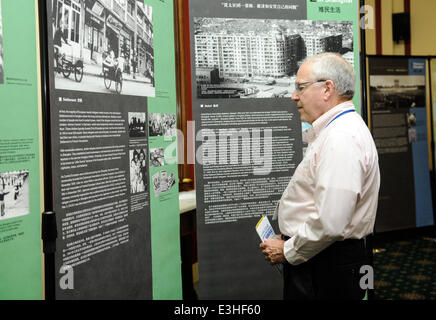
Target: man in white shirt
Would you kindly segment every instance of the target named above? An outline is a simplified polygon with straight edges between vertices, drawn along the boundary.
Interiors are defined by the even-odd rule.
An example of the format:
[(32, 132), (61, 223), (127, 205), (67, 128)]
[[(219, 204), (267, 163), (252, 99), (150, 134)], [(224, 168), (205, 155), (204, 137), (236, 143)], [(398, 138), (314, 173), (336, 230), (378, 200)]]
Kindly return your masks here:
[(363, 299), (365, 292), (359, 285), (361, 266), (368, 264), (365, 237), (373, 232), (377, 208), (380, 179), (377, 151), (372, 137), (365, 123), (355, 110), (352, 101), (355, 89), (355, 74), (352, 66), (339, 55), (331, 53), (324, 53), (306, 59), (298, 71), (292, 100), (296, 102), (302, 121), (310, 123), (313, 127), (304, 133), (303, 138), (309, 144), (304, 158), (297, 168), (278, 205), (276, 212), (281, 233), (281, 240), (269, 239), (260, 244), (266, 259), (272, 264), (284, 263), (284, 299)]

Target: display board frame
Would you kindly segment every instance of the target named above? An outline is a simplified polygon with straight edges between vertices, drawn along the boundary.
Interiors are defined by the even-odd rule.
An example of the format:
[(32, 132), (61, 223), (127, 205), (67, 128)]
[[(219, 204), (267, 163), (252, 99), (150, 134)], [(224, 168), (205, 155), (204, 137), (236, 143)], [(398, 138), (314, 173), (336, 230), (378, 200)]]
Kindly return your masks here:
[[(213, 212), (208, 205), (204, 204), (206, 196), (209, 192), (207, 202), (213, 203), (210, 198), (212, 180), (208, 178), (204, 179), (204, 173), (197, 162), (196, 169), (197, 215), (199, 263), (199, 299), (218, 299), (222, 297), (231, 298), (277, 299), (281, 293), (280, 275), (276, 275), (273, 271), (264, 271), (263, 263), (255, 260), (257, 239), (252, 226), (251, 230), (248, 217), (243, 223), (236, 219), (233, 226), (229, 223), (220, 223), (214, 225), (214, 221), (205, 220), (205, 210), (209, 213)], [(253, 101), (263, 99), (250, 99), (250, 95), (256, 94), (256, 92), (246, 92), (248, 99), (232, 100), (230, 96), (224, 97), (225, 92), (213, 89), (219, 88), (216, 72), (203, 71), (206, 67), (201, 67), (198, 61), (199, 56), (205, 57), (209, 54), (206, 49), (195, 47), (196, 41), (205, 47), (214, 45), (214, 34), (212, 29), (215, 24), (217, 29), (224, 30), (231, 36), (230, 26), (228, 29), (225, 25), (239, 19), (272, 19), (262, 15), (260, 11), (250, 10), (259, 3), (255, 1), (243, 1), (236, 4), (230, 2), (210, 3), (202, 11), (197, 7), (190, 7), (190, 17), (191, 51), (193, 116), (196, 128), (208, 128), (208, 125), (203, 125), (202, 120), (210, 114), (209, 121), (213, 117), (220, 119), (220, 112), (228, 112), (227, 101), (233, 101), (232, 112), (237, 113), (242, 111), (237, 108), (244, 105), (243, 110), (250, 110), (259, 113), (263, 110), (257, 108)], [(354, 47), (355, 66), (357, 70), (356, 84), (357, 92), (354, 101), (358, 112), (365, 113), (364, 107), (364, 95), (363, 91), (364, 83), (360, 82), (360, 70), (365, 63), (364, 59), (359, 59), (364, 55), (359, 49), (364, 49), (364, 45), (358, 19), (362, 17), (359, 7), (363, 1), (354, 1), (352, 5), (346, 9), (341, 8), (336, 11), (347, 10), (354, 11), (355, 15), (353, 27)], [(317, 20), (319, 16), (323, 16), (327, 24), (338, 17), (333, 15), (328, 18), (318, 13), (325, 12), (322, 3), (303, 2), (297, 4), (313, 8), (310, 17), (307, 11), (307, 18), (296, 18), (288, 12), (287, 18), (282, 19)], [(252, 275), (241, 267), (244, 263), (273, 279), (263, 279), (258, 284), (252, 277), (250, 284), (255, 285), (249, 293), (242, 290), (243, 284)], [(214, 256), (212, 252), (222, 252), (226, 255), (219, 257), (233, 262), (232, 267)], [(301, 136), (296, 138), (296, 163), (298, 163), (298, 154), (303, 146), (297, 146), (301, 141)], [(280, 105), (281, 99), (276, 97), (274, 102), (264, 98), (264, 103), (271, 105)], [(259, 5), (268, 10), (269, 6), (279, 5), (276, 0), (273, 5), (268, 1), (264, 1)], [(225, 189), (228, 184), (236, 181), (221, 181), (217, 178), (215, 182), (220, 182), (220, 188)], [(224, 69), (219, 69), (219, 74), (223, 74), (225, 79), (231, 80), (232, 75), (226, 74)], [(280, 5), (288, 8), (297, 3), (296, 1), (283, 3), (280, 1)], [(245, 234), (239, 241), (232, 241), (234, 234)], [(289, 175), (288, 183), (295, 165), (287, 164), (291, 171), (282, 175)], [(263, 207), (258, 213), (272, 214), (274, 208), (265, 211)], [(256, 29), (256, 24), (246, 21), (245, 25)], [(207, 77), (208, 81), (206, 86), (198, 84)], [(231, 11), (226, 12), (227, 16), (222, 16), (225, 8), (232, 8)], [(234, 24), (235, 31), (243, 28), (238, 25)], [(277, 190), (276, 195), (279, 197), (285, 186), (281, 190)], [(220, 199), (226, 200), (228, 195), (224, 193)], [(251, 226), (255, 225), (257, 221), (253, 216)], [(202, 143), (197, 143), (196, 147), (198, 159), (198, 148)], [(225, 121), (224, 128), (229, 128), (229, 124)], [(280, 13), (276, 14), (275, 19), (280, 19)], [(230, 212), (227, 219), (234, 219)], [(206, 40), (202, 43), (201, 32)], [(197, 141), (201, 140), (196, 130)], [(235, 209), (239, 200), (234, 200)], [(254, 246), (248, 249), (249, 241)], [(249, 75), (248, 83), (254, 79)], [(219, 291), (215, 286), (220, 282)], [(239, 124), (234, 124), (234, 127), (240, 128)], [(212, 128), (220, 128), (220, 124), (215, 126)], [(240, 186), (240, 190), (244, 190), (245, 186)], [(294, 132), (302, 130), (293, 128)], [(249, 107), (248, 100), (253, 102)], [(258, 30), (254, 34), (263, 32)], [(218, 92), (219, 96), (212, 96)], [(268, 200), (274, 199), (271, 195)], [(240, 58), (235, 56), (235, 61)], [(288, 105), (288, 110), (293, 110)], [(241, 246), (238, 242), (245, 243)], [(215, 287), (212, 291), (212, 283)], [(217, 274), (220, 269), (221, 275)], [(277, 111), (271, 107), (270, 110)], [(268, 282), (267, 286), (263, 281)], [(221, 39), (221, 43), (226, 40)], [(207, 186), (207, 191), (203, 188)], [(227, 85), (231, 87), (236, 85)], [(197, 2), (196, 6), (200, 6)]]
[[(409, 135), (409, 155), (400, 162), (397, 154), (394, 166), (389, 166), (386, 153), (379, 150), (381, 172), (383, 181), (380, 196), (375, 231), (376, 235), (382, 233), (417, 228), (423, 228), (434, 225), (433, 200), (433, 190), (430, 178), (433, 173), (433, 154), (431, 146), (433, 141), (431, 125), (431, 116), (429, 82), (429, 61), (427, 57), (399, 56), (389, 56), (367, 55), (367, 89), (368, 101), (367, 105), (368, 115), (368, 123), (371, 131), (374, 135), (374, 110), (371, 99), (371, 76), (381, 77), (385, 76), (386, 83), (390, 82), (397, 74), (396, 87), (403, 87), (402, 78), (406, 79), (416, 77), (416, 81), (420, 81), (420, 86), (422, 93), (419, 105), (417, 119), (411, 125), (408, 121), (403, 127), (410, 132), (400, 136)], [(400, 167), (409, 172), (406, 179), (400, 172), (387, 174), (386, 170), (393, 170)], [(376, 72), (371, 73), (371, 61), (381, 61)], [(396, 105), (407, 98), (401, 98), (402, 93), (398, 91), (397, 98), (388, 100), (398, 101)], [(402, 196), (396, 195), (401, 192), (397, 190), (401, 185), (408, 190), (403, 190)], [(380, 143), (380, 135), (375, 134), (374, 139)], [(413, 69), (416, 64), (420, 65), (419, 71)], [(387, 201), (391, 201), (389, 206), (382, 204)], [(416, 114), (411, 107), (409, 114)], [(403, 179), (404, 183), (399, 183), (399, 179)], [(383, 89), (379, 84), (379, 91)], [(388, 109), (386, 113), (392, 113)]]
[[(135, 2), (141, 15), (143, 32), (127, 40), (113, 33), (120, 25), (119, 17), (98, 1), (81, 1), (79, 7), (68, 7), (61, 1), (52, 12), (47, 0), (39, 2), (41, 37), (44, 120), (46, 183), (46, 207), (43, 237), (46, 254), (45, 264), (46, 296), (47, 300), (62, 299), (176, 299), (181, 297), (180, 250), (177, 163), (177, 150), (176, 115), (176, 104), (174, 42), (167, 39), (174, 39), (173, 31), (165, 22), (173, 13), (172, 3), (150, 0)], [(52, 185), (59, 182), (59, 137), (63, 134), (58, 126), (60, 115), (56, 109), (61, 101), (84, 103), (90, 106), (100, 103), (100, 111), (123, 114), (119, 121), (121, 133), (118, 143), (124, 145), (121, 158), (133, 162), (135, 154), (143, 155), (140, 161), (147, 164), (139, 170), (143, 184), (132, 184), (132, 166), (124, 169), (128, 197), (128, 214), (123, 214), (124, 199), (114, 208), (118, 221), (123, 221), (121, 214), (136, 221), (125, 229), (109, 254), (96, 252), (94, 266), (74, 273), (77, 287), (68, 292), (68, 269), (58, 263), (66, 256), (65, 211), (60, 209), (60, 192)], [(105, 27), (108, 57), (114, 52), (115, 59), (121, 62), (119, 69), (123, 77), (118, 86), (117, 75), (104, 72), (100, 74), (98, 68), (90, 66), (86, 55), (90, 53), (81, 46), (86, 24), (98, 23), (100, 14), (106, 14)], [(69, 78), (64, 72), (66, 67), (53, 62), (53, 48), (56, 44), (52, 38), (59, 28), (62, 32), (61, 47), (72, 45), (72, 55), (65, 54), (65, 59), (73, 58), (72, 72)], [(159, 112), (163, 133), (152, 137), (149, 119)], [(74, 33), (70, 23), (75, 16), (74, 9), (80, 15), (85, 12), (83, 6), (86, 10), (86, 15), (95, 15), (95, 19), (85, 19), (85, 13), (79, 18), (80, 32)], [(99, 51), (91, 49), (91, 59), (96, 58), (102, 70), (107, 59)], [(154, 186), (155, 167), (159, 167), (160, 185), (158, 195)], [(106, 171), (113, 163), (109, 158), (98, 170)], [(98, 234), (90, 234), (86, 239), (98, 238)], [(99, 264), (109, 266), (106, 270), (97, 268)], [(106, 86), (106, 78), (112, 81), (112, 86)], [(98, 101), (107, 96), (104, 106)], [(128, 142), (121, 142), (122, 137), (128, 137)], [(93, 148), (99, 145), (90, 143), (88, 147)], [(107, 263), (117, 257), (117, 263)], [(48, 30), (52, 25), (47, 21), (53, 21), (53, 30)], [(111, 237), (115, 234), (101, 230)], [(81, 200), (76, 206), (85, 205)], [(129, 109), (128, 114), (121, 109)], [(131, 252), (134, 246), (137, 253)], [(83, 280), (86, 274), (87, 285)], [(69, 28), (62, 27), (64, 22)], [(125, 106), (118, 111), (118, 106)], [(80, 260), (77, 268), (81, 268)], [(165, 260), (165, 268), (161, 267)], [(169, 67), (174, 73), (168, 72)]]

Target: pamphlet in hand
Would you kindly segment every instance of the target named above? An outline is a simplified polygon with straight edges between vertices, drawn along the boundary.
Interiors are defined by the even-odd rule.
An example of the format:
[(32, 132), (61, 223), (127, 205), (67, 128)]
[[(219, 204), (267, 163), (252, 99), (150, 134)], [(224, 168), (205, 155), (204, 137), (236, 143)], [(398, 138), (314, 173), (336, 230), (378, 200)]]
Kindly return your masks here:
[(269, 238), (277, 239), (277, 237), (269, 221), (267, 216), (262, 216), (260, 220), (258, 222), (256, 226), (256, 230), (258, 234), (261, 239), (262, 242), (266, 239), (271, 239)]
[[(262, 242), (266, 239), (278, 239), (278, 238), (273, 229), (269, 221), (267, 216), (262, 216), (262, 217), (258, 222), (256, 226), (256, 230)], [(280, 273), (282, 273), (283, 269), (283, 265), (281, 264), (276, 264), (275, 266)]]

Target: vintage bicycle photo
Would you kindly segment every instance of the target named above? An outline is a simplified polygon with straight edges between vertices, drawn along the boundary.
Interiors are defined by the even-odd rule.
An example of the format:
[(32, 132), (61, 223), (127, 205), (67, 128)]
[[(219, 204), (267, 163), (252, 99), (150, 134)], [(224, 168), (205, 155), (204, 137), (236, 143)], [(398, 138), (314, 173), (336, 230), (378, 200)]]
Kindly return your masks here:
[(55, 88), (67, 90), (151, 97), (155, 96), (154, 56), (152, 8), (137, 0), (89, 1), (83, 1), (51, 0), (51, 19), (52, 23), (48, 30), (49, 38), (49, 53), (53, 56), (51, 63), (53, 67)]

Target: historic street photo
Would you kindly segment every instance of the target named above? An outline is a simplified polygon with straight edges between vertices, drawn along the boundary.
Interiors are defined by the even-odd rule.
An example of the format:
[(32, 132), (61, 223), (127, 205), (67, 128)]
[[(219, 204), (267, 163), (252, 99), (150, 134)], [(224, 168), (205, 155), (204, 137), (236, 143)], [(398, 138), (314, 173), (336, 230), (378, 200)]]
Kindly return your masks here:
[(145, 149), (135, 149), (130, 151), (130, 190), (132, 194), (143, 192), (146, 190), (147, 183), (146, 180), (147, 161)]
[(96, 0), (88, 1), (66, 0), (50, 0), (51, 6), (52, 52), (54, 79), (56, 89), (153, 97), (155, 96), (154, 56), (152, 7), (144, 4), (142, 0)]
[(199, 17), (194, 19), (195, 59), (195, 71), (197, 90), (197, 98), (260, 98), (291, 97), (299, 65), (305, 58), (323, 52), (335, 52), (340, 54), (354, 66), (353, 37), (353, 22), (330, 21), (288, 20), (264, 19), (236, 19)]
[(0, 84), (3, 84), (4, 82), (4, 71), (3, 54), (3, 42), (2, 23), (2, 0), (0, 0)]
[(370, 97), (371, 105), (373, 110), (399, 109), (402, 108), (425, 107), (426, 103), (425, 86), (425, 76), (421, 75), (378, 75), (374, 76), (370, 76)]
[(129, 137), (145, 137), (146, 135), (146, 113), (133, 112), (129, 112), (128, 114), (129, 130)]
[(6, 219), (13, 218), (29, 214), (29, 170), (21, 170), (23, 171), (0, 172), (0, 207), (1, 211), (0, 216), (0, 221)]

